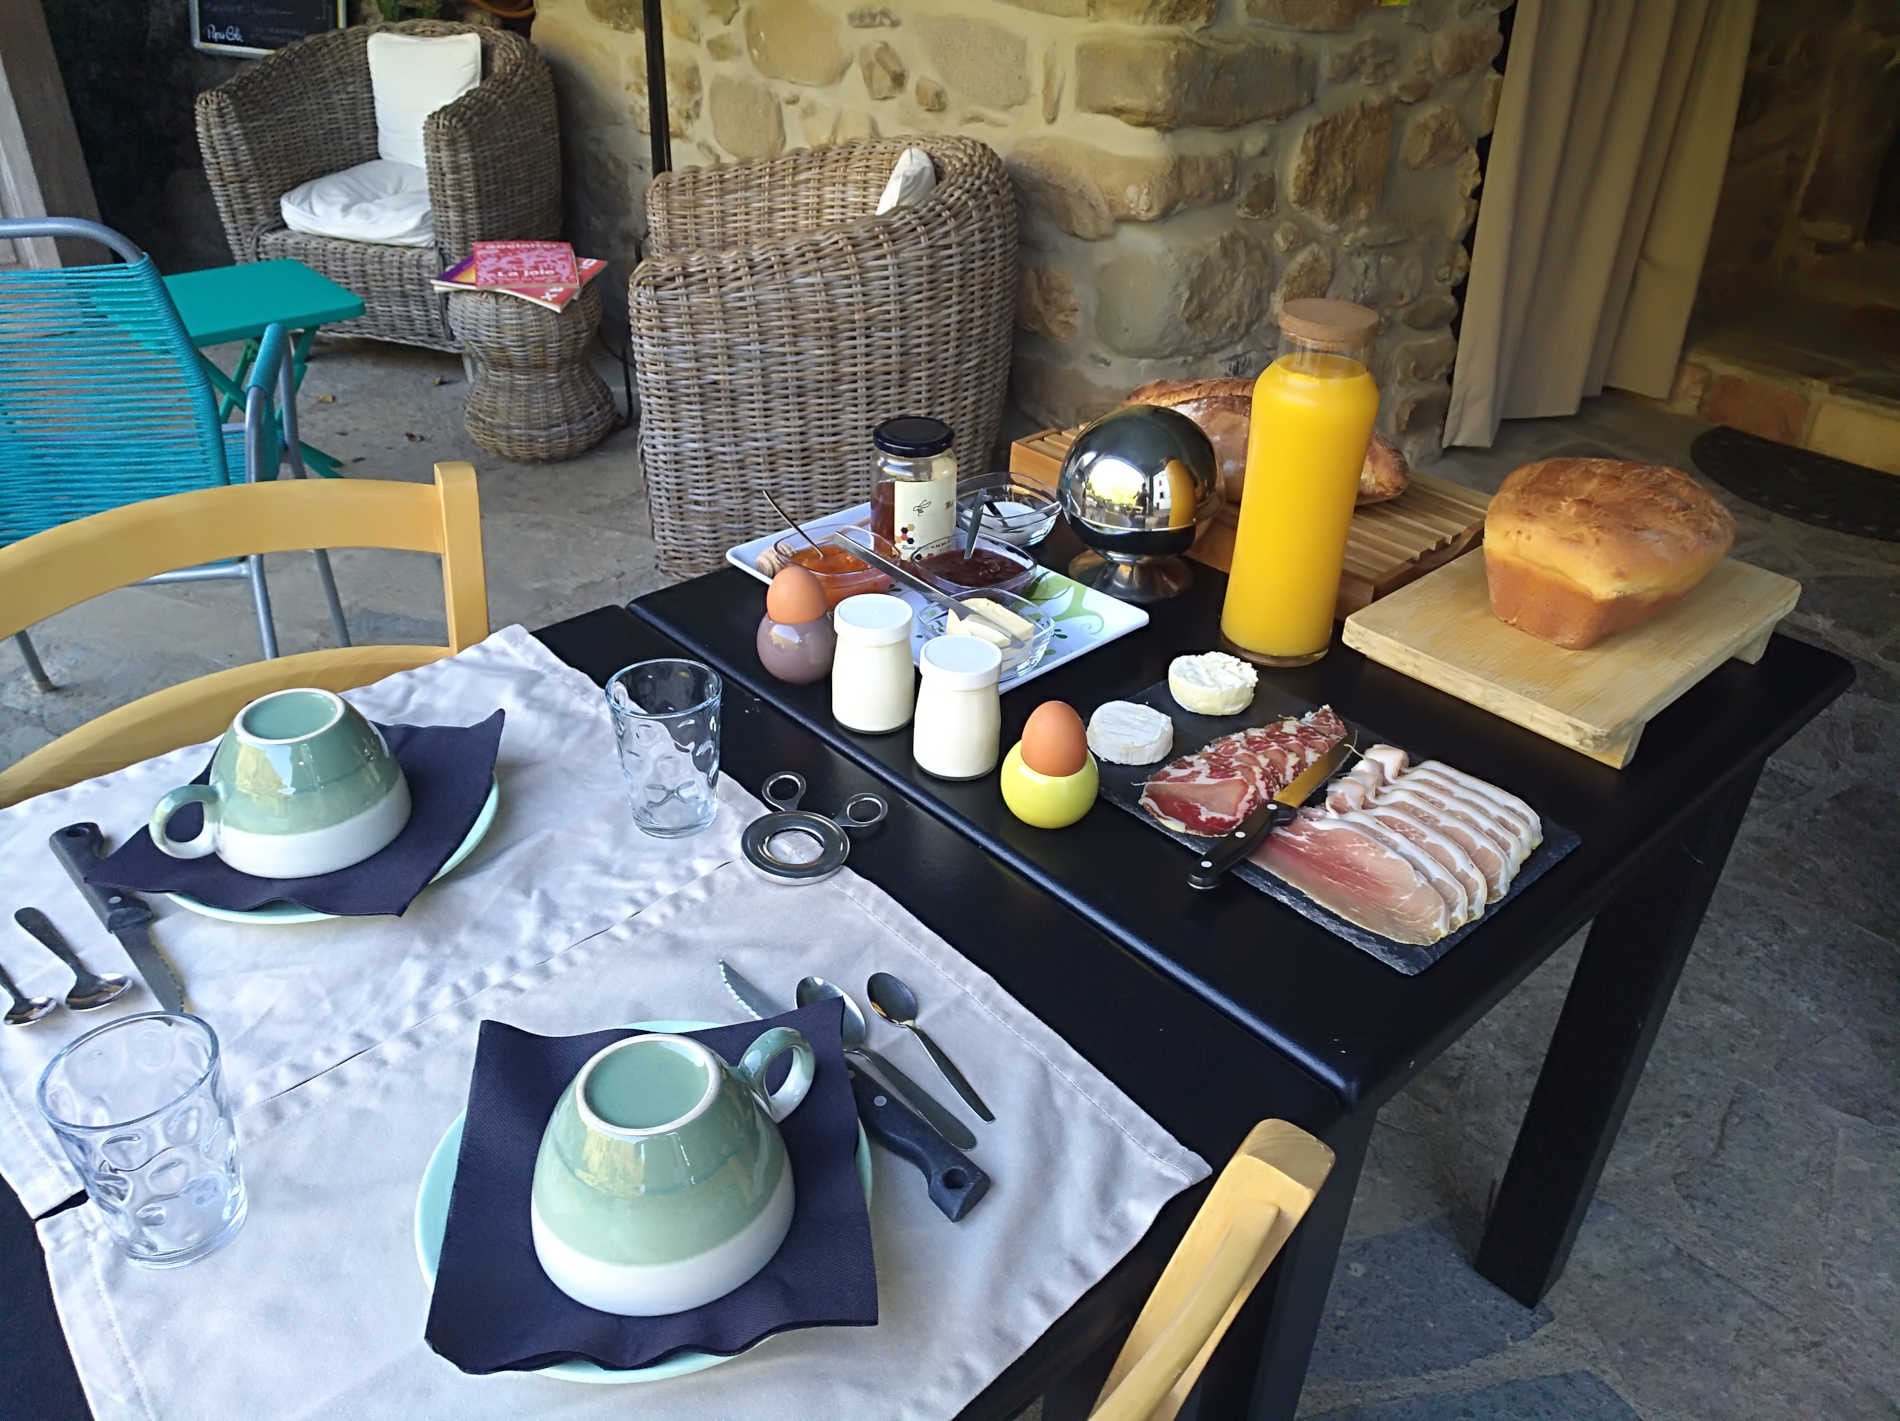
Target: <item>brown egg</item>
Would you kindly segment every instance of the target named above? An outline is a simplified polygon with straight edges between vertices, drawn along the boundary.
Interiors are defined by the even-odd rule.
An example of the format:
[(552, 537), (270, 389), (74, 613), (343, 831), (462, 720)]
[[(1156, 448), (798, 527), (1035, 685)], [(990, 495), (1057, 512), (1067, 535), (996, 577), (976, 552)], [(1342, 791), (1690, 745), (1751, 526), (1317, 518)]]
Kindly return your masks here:
[(822, 584), (814, 573), (802, 566), (790, 565), (775, 574), (767, 591), (765, 602), (766, 613), (773, 621), (783, 624), (794, 624), (810, 622), (826, 615), (827, 603)]
[(1054, 778), (1065, 777), (1079, 772), (1088, 761), (1086, 731), (1080, 715), (1065, 702), (1051, 701), (1042, 704), (1031, 714), (1024, 728), (1021, 741), (1021, 760), (1024, 765), (1040, 774)]

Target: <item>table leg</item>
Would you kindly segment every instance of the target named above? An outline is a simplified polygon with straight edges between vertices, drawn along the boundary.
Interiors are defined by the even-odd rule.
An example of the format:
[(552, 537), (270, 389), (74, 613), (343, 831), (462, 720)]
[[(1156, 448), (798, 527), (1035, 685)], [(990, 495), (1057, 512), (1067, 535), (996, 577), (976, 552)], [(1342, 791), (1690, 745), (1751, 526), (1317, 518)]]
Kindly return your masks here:
[(1763, 766), (1759, 762), (1741, 773), (1647, 862), (1593, 922), (1506, 1171), (1495, 1196), (1474, 1265), (1481, 1274), (1525, 1306), (1534, 1306), (1561, 1275)]

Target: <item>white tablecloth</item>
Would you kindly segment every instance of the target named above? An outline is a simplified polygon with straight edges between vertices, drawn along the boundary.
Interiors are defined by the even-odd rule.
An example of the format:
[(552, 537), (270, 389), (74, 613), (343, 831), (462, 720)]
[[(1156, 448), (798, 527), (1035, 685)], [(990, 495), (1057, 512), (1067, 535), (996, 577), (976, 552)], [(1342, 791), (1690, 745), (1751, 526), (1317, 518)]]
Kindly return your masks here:
[[(58, 1308), (90, 1403), (100, 1417), (512, 1417), (527, 1414), (944, 1418), (975, 1396), (1139, 1240), (1166, 1199), (1208, 1172), (1104, 1076), (885, 893), (847, 871), (821, 884), (792, 888), (767, 881), (735, 857), (736, 828), (760, 806), (728, 782), (714, 830), (678, 845), (644, 839), (630, 830), (598, 691), (515, 628), (459, 658), (363, 691), (358, 703), (383, 718), (473, 719), (502, 703), (511, 714), (503, 745), (504, 816), (487, 847), (395, 925), (371, 921), (249, 932), (169, 914), (158, 933), (231, 1055), (250, 1217), (228, 1247), (188, 1268), (157, 1272), (128, 1265), (89, 1204), (40, 1222)], [(580, 1032), (642, 1019), (736, 1019), (714, 968), (723, 956), (788, 1004), (796, 978), (811, 971), (853, 986), (877, 969), (896, 971), (919, 992), (922, 1022), (962, 1065), (997, 1114), (973, 1154), (995, 1180), (990, 1194), (956, 1225), (935, 1211), (914, 1168), (874, 1147), (873, 1227), (881, 1314), (876, 1328), (789, 1332), (713, 1370), (626, 1390), (526, 1376), (465, 1377), (421, 1341), (429, 1299), (412, 1243), (415, 1196), (428, 1156), (463, 1105), (480, 1021), (489, 1017), (540, 1032)], [(60, 823), (95, 816), (116, 836), (132, 811), (198, 766), (186, 753), (22, 806), (0, 820), (0, 854), (25, 846), (38, 900), (71, 930), (83, 908), (36, 845)], [(54, 1147), (21, 1117), (1, 1136), (8, 1179), (55, 1199), (70, 1186), (44, 1154)], [(872, 1042), (920, 1080), (937, 1084), (921, 1046), (879, 1022)], [(10, 1048), (0, 1078), (18, 1116), (36, 1067)]]

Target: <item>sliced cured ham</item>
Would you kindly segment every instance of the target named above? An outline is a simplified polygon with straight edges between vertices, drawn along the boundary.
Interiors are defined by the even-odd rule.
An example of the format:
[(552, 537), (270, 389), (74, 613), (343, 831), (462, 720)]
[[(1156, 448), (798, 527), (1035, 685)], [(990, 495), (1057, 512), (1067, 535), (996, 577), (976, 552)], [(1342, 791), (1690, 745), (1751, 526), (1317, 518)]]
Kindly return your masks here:
[(1493, 897), (1490, 880), (1458, 840), (1444, 831), (1436, 816), (1422, 813), (1416, 803), (1400, 802), (1396, 793), (1389, 797), (1383, 797), (1365, 806), (1362, 812), (1379, 823), (1398, 833), (1427, 853), (1459, 882), (1473, 908), (1473, 917)]
[(1433, 944), (1452, 930), (1452, 916), (1445, 900), (1415, 863), (1343, 816), (1311, 808), (1302, 811), (1291, 824), (1269, 835), (1254, 851), (1252, 860), (1347, 921), (1398, 943)]
[(1169, 763), (1149, 778), (1139, 804), (1162, 823), (1183, 832), (1212, 837), (1230, 833), (1256, 808), (1347, 736), (1347, 727), (1328, 706), (1307, 715), (1233, 732)]
[(1533, 849), (1542, 841), (1541, 819), (1525, 801), (1491, 783), (1468, 774), (1440, 761), (1426, 761), (1415, 768), (1420, 772), (1435, 775), (1459, 786), (1479, 798), (1490, 802), (1503, 815), (1516, 817), (1527, 831)]
[(1495, 901), (1503, 896), (1517, 868), (1515, 840), (1423, 792), (1401, 785), (1394, 785), (1381, 800), (1381, 807), (1404, 811), (1415, 820), (1436, 830), (1457, 844), (1465, 852), (1485, 880), (1487, 901)]
[(1340, 817), (1409, 862), (1444, 901), (1449, 917), (1449, 930), (1454, 930), (1478, 915), (1482, 910), (1485, 900), (1482, 896), (1474, 903), (1467, 891), (1453, 874), (1419, 846), (1366, 812), (1361, 811)]
[(1503, 809), (1459, 782), (1434, 770), (1421, 767), (1404, 777), (1403, 788), (1431, 798), (1449, 810), (1453, 810), (1484, 826), (1502, 838), (1508, 846), (1510, 871), (1514, 874), (1541, 839), (1541, 826), (1534, 829), (1515, 813)]

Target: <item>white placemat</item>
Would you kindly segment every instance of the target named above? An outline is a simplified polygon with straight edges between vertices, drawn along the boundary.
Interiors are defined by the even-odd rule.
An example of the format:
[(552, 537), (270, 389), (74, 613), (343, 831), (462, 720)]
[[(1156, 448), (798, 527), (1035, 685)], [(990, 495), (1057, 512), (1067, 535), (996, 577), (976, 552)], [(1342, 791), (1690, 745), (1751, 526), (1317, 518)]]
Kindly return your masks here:
[[(57, 1301), (90, 1403), (100, 1418), (454, 1416), (460, 1421), (538, 1414), (712, 1418), (801, 1417), (946, 1418), (974, 1397), (1139, 1239), (1164, 1201), (1208, 1171), (1090, 1064), (880, 890), (849, 873), (801, 889), (768, 883), (739, 860), (684, 886), (628, 922), (515, 970), (313, 1081), (243, 1110), (237, 1124), (251, 1212), (240, 1234), (222, 1251), (188, 1268), (158, 1273), (126, 1264), (88, 1204), (40, 1223)], [(990, 1194), (956, 1225), (934, 1210), (916, 1170), (874, 1145), (873, 1226), (881, 1319), (874, 1329), (821, 1329), (778, 1335), (722, 1367), (671, 1380), (626, 1387), (581, 1385), (528, 1375), (465, 1376), (422, 1342), (428, 1297), (410, 1242), (417, 1186), (431, 1150), (464, 1103), (480, 1019), (494, 1018), (542, 1033), (586, 1031), (637, 1019), (735, 1019), (714, 967), (722, 955), (787, 1003), (797, 977), (810, 971), (855, 986), (875, 970), (894, 970), (919, 992), (922, 1023), (966, 1071), (998, 1116), (979, 1130), (978, 1160), (995, 1180)], [(935, 1090), (937, 1077), (916, 1042), (874, 1023), (872, 1044)]]
[[(608, 713), (600, 689), (516, 625), (458, 655), (348, 694), (367, 715), (386, 722), (473, 723), (500, 707), (508, 712), (496, 767), (501, 799), (496, 822), (471, 858), (420, 895), (401, 918), (360, 918), (291, 926), (236, 925), (207, 919), (147, 894), (158, 917), (151, 933), (184, 982), (189, 1008), (206, 1018), (218, 1033), (234, 1105), (265, 1099), (380, 1043), (404, 1027), (615, 923), (732, 857), (753, 800), (722, 779), (720, 816), (709, 831), (680, 842), (649, 838), (633, 828)], [(195, 777), (211, 751), (206, 743), (0, 810), (0, 962), (29, 993), (64, 994), (72, 975), (9, 921), (18, 906), (42, 908), (95, 971), (130, 970), (120, 947), (105, 931), (46, 847), (49, 834), (72, 821), (96, 820), (113, 848), (142, 825), (162, 793)], [(156, 1008), (142, 988), (104, 1009), (83, 1015), (64, 1012), (0, 1036), (0, 1171), (35, 1216), (77, 1190), (78, 1182), (36, 1110), (32, 1093), (45, 1062), (69, 1039), (113, 1017)]]

